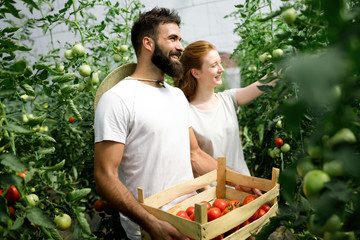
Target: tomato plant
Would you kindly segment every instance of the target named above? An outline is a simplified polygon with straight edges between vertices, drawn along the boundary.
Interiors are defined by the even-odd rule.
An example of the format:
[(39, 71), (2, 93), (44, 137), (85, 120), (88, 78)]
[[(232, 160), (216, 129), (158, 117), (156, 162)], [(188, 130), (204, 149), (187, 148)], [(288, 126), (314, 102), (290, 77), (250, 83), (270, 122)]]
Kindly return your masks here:
[[(0, 36), (1, 59), (0, 82), (0, 183), (2, 190), (8, 195), (2, 194), (0, 198), (0, 238), (19, 239), (61, 239), (58, 237), (76, 239), (114, 238), (124, 235), (120, 224), (115, 215), (96, 211), (92, 205), (99, 197), (94, 186), (93, 165), (93, 121), (94, 115), (93, 104), (96, 91), (102, 80), (117, 66), (128, 62), (134, 55), (130, 42), (130, 26), (144, 6), (138, 1), (115, 3), (100, 1), (66, 1), (62, 3), (51, 1), (28, 1), (22, 2), (10, 1), (0, 3), (2, 10)], [(60, 212), (65, 212), (72, 217), (72, 227), (59, 234), (53, 219)], [(33, 32), (43, 33), (43, 39), (49, 39), (48, 44), (43, 44), (40, 49), (35, 49)], [(66, 30), (69, 37), (58, 39), (55, 34), (54, 29), (59, 27)], [(112, 61), (112, 55), (119, 50), (115, 47), (124, 45), (119, 63)], [(100, 19), (92, 13), (95, 8), (101, 8), (105, 18)], [(8, 205), (16, 210), (15, 215), (10, 220)], [(10, 226), (8, 220), (14, 221)]]
[[(239, 113), (239, 124), (242, 135), (244, 155), (252, 175), (267, 177), (271, 175), (271, 168), (276, 167), (281, 170), (279, 182), (282, 187), (278, 215), (256, 235), (256, 239), (267, 239), (280, 226), (291, 233), (295, 239), (312, 239), (319, 234), (313, 230), (321, 228), (329, 218), (335, 214), (341, 219), (342, 228), (335, 233), (327, 231), (320, 233), (321, 236), (329, 239), (342, 236), (347, 239), (351, 236), (359, 237), (358, 227), (352, 222), (359, 221), (359, 205), (355, 203), (360, 200), (358, 190), (360, 183), (359, 178), (355, 172), (360, 170), (356, 160), (360, 152), (359, 138), (360, 130), (359, 121), (360, 117), (358, 91), (360, 84), (359, 71), (360, 58), (354, 53), (360, 50), (358, 31), (359, 13), (352, 10), (359, 7), (359, 1), (331, 1), (324, 5), (322, 1), (285, 1), (275, 8), (271, 1), (247, 0), (236, 6), (237, 10), (228, 16), (236, 19), (237, 25), (235, 32), (242, 39), (232, 56), (236, 59), (241, 69), (242, 86), (247, 86), (267, 74), (276, 71), (278, 79), (276, 87), (264, 86), (259, 87), (265, 94), (243, 107)], [(274, 79), (273, 75), (259, 81), (267, 84)], [(278, 142), (275, 149), (272, 140), (280, 137), (286, 141)], [(250, 71), (249, 66), (255, 66), (258, 71)], [(322, 171), (321, 174), (313, 174), (312, 171)], [(309, 221), (313, 213), (317, 217)]]

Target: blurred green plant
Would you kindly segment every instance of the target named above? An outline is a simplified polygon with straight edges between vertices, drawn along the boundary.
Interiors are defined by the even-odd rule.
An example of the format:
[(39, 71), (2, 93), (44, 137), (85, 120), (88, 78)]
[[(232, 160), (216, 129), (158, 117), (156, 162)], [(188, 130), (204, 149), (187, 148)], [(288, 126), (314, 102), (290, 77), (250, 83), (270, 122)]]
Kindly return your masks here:
[[(96, 194), (93, 173), (93, 150), (94, 146), (93, 125), (94, 112), (93, 107), (94, 96), (97, 88), (105, 76), (117, 66), (131, 61), (134, 54), (129, 41), (130, 30), (133, 20), (137, 17), (144, 6), (138, 1), (126, 1), (122, 3), (107, 1), (66, 1), (62, 8), (54, 9), (55, 1), (34, 1), (30, 0), (16, 1), (0, 2), (0, 20), (1, 24), (0, 45), (0, 174), (0, 236), (9, 239), (62, 239), (62, 237), (77, 239), (93, 239), (119, 233), (116, 220), (109, 223), (108, 218), (114, 212), (95, 214), (93, 203), (101, 197)], [(50, 43), (42, 49), (34, 49), (33, 32), (39, 30), (48, 38)], [(64, 27), (70, 35), (69, 40), (75, 42), (62, 42), (54, 40), (54, 28)], [(55, 216), (65, 214), (71, 217), (71, 228), (56, 226), (54, 222)], [(7, 193), (13, 184), (21, 196), (19, 200), (11, 202)], [(99, 19), (92, 13), (95, 9), (104, 11), (104, 19)], [(89, 224), (96, 216), (99, 220), (98, 227), (91, 229)], [(40, 199), (36, 205), (33, 198), (27, 196), (34, 194)], [(79, 70), (81, 65), (88, 65), (83, 69)]]
[[(245, 86), (274, 71), (278, 73), (279, 82), (275, 88), (262, 88), (266, 94), (244, 107), (239, 114), (239, 123), (242, 128), (245, 155), (252, 172), (257, 176), (269, 176), (272, 167), (278, 167), (282, 170), (280, 175), (281, 193), (280, 210), (277, 217), (272, 218), (269, 224), (257, 235), (257, 239), (265, 239), (280, 226), (290, 229), (296, 239), (312, 239), (316, 237), (325, 237), (329, 239), (354, 239), (359, 237), (359, 230), (355, 223), (359, 221), (359, 174), (360, 166), (358, 161), (360, 153), (359, 139), (360, 135), (359, 87), (360, 83), (359, 74), (360, 57), (357, 53), (360, 48), (359, 19), (360, 1), (287, 1), (277, 10), (272, 9), (271, 1), (257, 0), (237, 5), (237, 10), (228, 16), (235, 18), (238, 23), (234, 32), (240, 36), (241, 40), (233, 55), (238, 61), (242, 71), (242, 82)], [(319, 169), (330, 176), (330, 182), (326, 182), (314, 196), (304, 195), (303, 190), (314, 190), (314, 180), (304, 182), (307, 173), (314, 169)], [(274, 145), (274, 140), (279, 137), (291, 146), (291, 151), (283, 152)], [(340, 219), (341, 228), (326, 228), (328, 220), (335, 215)], [(272, 80), (274, 76), (269, 76), (264, 82)]]

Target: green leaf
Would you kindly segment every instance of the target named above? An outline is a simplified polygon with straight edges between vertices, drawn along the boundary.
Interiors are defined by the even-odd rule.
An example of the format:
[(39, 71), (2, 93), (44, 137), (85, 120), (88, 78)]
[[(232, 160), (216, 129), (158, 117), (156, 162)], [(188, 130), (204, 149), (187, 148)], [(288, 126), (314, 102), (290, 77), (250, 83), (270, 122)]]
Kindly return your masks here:
[(77, 201), (83, 198), (88, 195), (91, 191), (91, 188), (82, 188), (84, 189), (79, 189), (73, 190), (73, 191), (69, 193), (68, 198), (72, 201)]
[(28, 117), (28, 123), (27, 121), (26, 125), (34, 126), (40, 124), (45, 120), (46, 116), (46, 114), (43, 114), (43, 115), (36, 117)]
[(1, 162), (3, 165), (8, 167), (16, 172), (22, 171), (20, 172), (22, 172), (26, 170), (26, 166), (16, 157), (18, 156), (8, 153), (0, 155)]
[(27, 62), (24, 60), (17, 60), (19, 61), (15, 61), (15, 62), (10, 68), (11, 70), (15, 72), (22, 73), (24, 72), (27, 65)]
[(5, 1), (5, 4), (4, 5), (9, 12), (11, 14), (15, 17), (20, 19), (21, 18), (19, 14), (20, 10), (16, 9), (9, 1)]
[(22, 83), (21, 86), (23, 88), (27, 95), (34, 97), (35, 96), (35, 92), (34, 90), (30, 85), (26, 83)]
[(31, 134), (35, 131), (28, 129), (21, 126), (9, 123), (9, 124), (2, 126), (1, 128), (9, 132), (11, 132), (22, 135)]
[(43, 63), (39, 63), (35, 65), (35, 68), (39, 70), (45, 70), (51, 74), (57, 76), (63, 75), (64, 74), (63, 72), (59, 72), (49, 67), (47, 64)]
[(15, 94), (16, 93), (16, 89), (3, 89), (1, 90), (0, 91), (0, 98), (6, 98)]
[(62, 160), (61, 162), (53, 166), (47, 167), (42, 167), (39, 169), (44, 170), (53, 171), (61, 169), (65, 164), (65, 160)]
[(85, 214), (83, 212), (75, 211), (76, 217), (79, 224), (83, 232), (90, 235), (91, 234), (91, 230), (88, 222), (86, 218), (85, 219)]
[(56, 140), (52, 137), (45, 134), (44, 134), (37, 132), (36, 134), (37, 138), (41, 141), (47, 142), (51, 142), (56, 143)]
[(16, 230), (23, 226), (25, 218), (26, 217), (20, 217), (18, 218), (17, 218), (13, 225), (10, 229), (12, 230)]
[(23, 0), (23, 1), (33, 7), (38, 10), (40, 10), (38, 6), (34, 1), (30, 0)]
[(1, 224), (6, 225), (8, 221), (8, 215), (6, 201), (4, 197), (0, 197), (0, 223), (3, 223)]
[(15, 32), (19, 29), (21, 28), (18, 27), (7, 27), (1, 31), (4, 33), (10, 33)]
[(10, 142), (11, 142), (12, 138), (4, 137), (0, 142), (0, 148), (4, 146)]
[(57, 229), (53, 228), (51, 229), (49, 229), (49, 231), (54, 240), (63, 240), (63, 239), (59, 233)]
[(48, 148), (43, 148), (38, 150), (37, 153), (39, 157), (40, 158), (41, 158), (45, 155), (50, 154), (55, 152), (55, 147), (50, 147)]
[(34, 207), (26, 210), (27, 213), (26, 217), (27, 217), (29, 221), (37, 225), (42, 226), (49, 228), (55, 228), (55, 224), (53, 222), (41, 209), (37, 207)]
[(10, 185), (21, 186), (23, 183), (23, 179), (18, 176), (13, 174), (8, 174), (9, 173), (5, 174), (0, 174), (0, 185), (5, 186), (12, 186)]

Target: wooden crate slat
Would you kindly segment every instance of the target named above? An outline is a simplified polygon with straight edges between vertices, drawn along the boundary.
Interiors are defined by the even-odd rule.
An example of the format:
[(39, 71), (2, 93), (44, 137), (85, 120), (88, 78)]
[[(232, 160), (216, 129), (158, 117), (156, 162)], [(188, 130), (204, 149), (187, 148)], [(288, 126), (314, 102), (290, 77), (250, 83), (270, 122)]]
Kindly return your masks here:
[(235, 172), (230, 171), (226, 171), (226, 181), (230, 182), (249, 187), (260, 189), (260, 190), (267, 191), (273, 187), (274, 185), (273, 181), (271, 180), (260, 178), (243, 175)]
[(205, 201), (210, 201), (216, 198), (216, 188), (214, 187), (212, 187), (191, 197), (185, 200), (171, 208), (172, 209), (167, 210), (167, 212), (175, 214), (179, 211), (182, 210), (186, 210), (186, 208), (190, 206), (194, 206), (196, 203), (200, 203), (202, 201), (207, 200)]
[(180, 232), (188, 234), (189, 237), (198, 237), (197, 233), (201, 232), (201, 226), (199, 223), (179, 217), (159, 209), (148, 206), (147, 206), (143, 204), (141, 205), (150, 213), (157, 217), (158, 219), (163, 220), (168, 222), (178, 229)]
[(216, 190), (216, 194), (217, 198), (225, 198), (226, 182), (226, 159), (223, 157), (219, 157), (217, 161), (217, 177), (216, 182), (217, 180)]
[(210, 237), (210, 239), (216, 237), (216, 233), (225, 232), (239, 225), (251, 217), (263, 204), (271, 201), (272, 199), (277, 197), (279, 193), (279, 186), (278, 184), (265, 194), (257, 198), (251, 202), (241, 207), (236, 209), (225, 215), (211, 222), (202, 225), (204, 230), (205, 235)]
[[(194, 179), (174, 186), (156, 194), (144, 199), (144, 204), (155, 208), (158, 208), (174, 200), (179, 197), (184, 195), (195, 191), (209, 185), (210, 184), (216, 181), (217, 173), (216, 169), (210, 172)], [(146, 189), (143, 190), (146, 191)]]
[(245, 239), (255, 232), (268, 222), (270, 217), (275, 216), (278, 209), (278, 205), (276, 202), (267, 213), (262, 217), (253, 222), (248, 225), (241, 228), (237, 231), (223, 239), (224, 240), (234, 240)]

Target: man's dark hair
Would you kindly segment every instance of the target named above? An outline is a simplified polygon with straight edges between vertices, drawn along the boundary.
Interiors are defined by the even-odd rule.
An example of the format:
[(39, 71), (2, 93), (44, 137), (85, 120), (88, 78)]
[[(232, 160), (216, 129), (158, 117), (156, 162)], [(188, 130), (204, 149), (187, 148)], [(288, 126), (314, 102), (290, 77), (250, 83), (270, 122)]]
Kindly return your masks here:
[(142, 41), (145, 36), (149, 37), (156, 41), (157, 41), (158, 29), (160, 24), (171, 23), (175, 23), (180, 26), (181, 21), (180, 17), (175, 10), (171, 10), (166, 8), (160, 8), (156, 7), (151, 10), (147, 12), (141, 14), (139, 18), (135, 21), (131, 31), (131, 40), (137, 57), (140, 53), (141, 49)]

